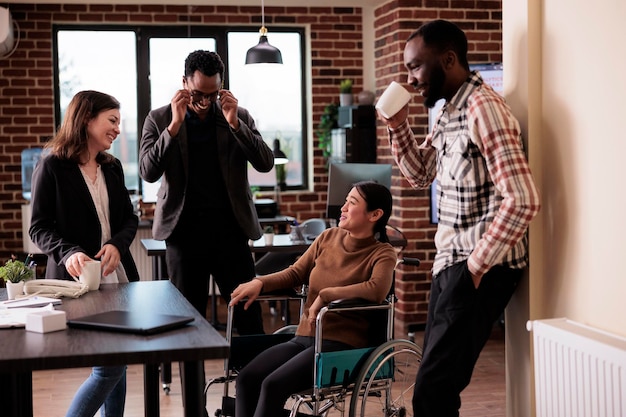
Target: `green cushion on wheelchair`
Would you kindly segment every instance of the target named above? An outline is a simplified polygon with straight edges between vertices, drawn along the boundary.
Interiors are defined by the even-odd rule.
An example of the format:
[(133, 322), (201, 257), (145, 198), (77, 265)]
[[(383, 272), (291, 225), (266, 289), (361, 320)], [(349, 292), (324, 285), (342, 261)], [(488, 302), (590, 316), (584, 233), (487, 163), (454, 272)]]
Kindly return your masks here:
[[(361, 368), (375, 348), (362, 348), (339, 351), (327, 352), (322, 352), (318, 358), (316, 365), (318, 370), (316, 384), (319, 387), (323, 388), (340, 385), (348, 385), (354, 382), (358, 375)], [(393, 361), (387, 361), (378, 372), (376, 378), (390, 378), (392, 374)], [(382, 360), (382, 356), (378, 356), (373, 364), (369, 364), (370, 370), (367, 376), (369, 378), (374, 369)]]

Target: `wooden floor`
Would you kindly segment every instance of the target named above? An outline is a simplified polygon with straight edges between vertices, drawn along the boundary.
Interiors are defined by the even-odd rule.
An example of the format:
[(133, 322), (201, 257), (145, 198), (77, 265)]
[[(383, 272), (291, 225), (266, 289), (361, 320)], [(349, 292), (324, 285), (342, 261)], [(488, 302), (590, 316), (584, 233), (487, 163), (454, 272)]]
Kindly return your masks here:
[[(496, 325), (493, 334), (483, 351), (476, 366), (471, 383), (462, 395), (461, 417), (479, 417), (505, 416), (505, 378), (504, 355), (504, 332)], [(63, 417), (76, 390), (89, 374), (91, 368), (77, 368), (58, 370), (33, 372), (34, 417)], [(144, 417), (143, 396), (143, 366), (131, 364), (128, 368), (128, 384), (125, 417)], [(183, 415), (182, 401), (178, 366), (175, 363), (172, 367), (172, 382), (169, 396), (163, 390), (160, 397), (161, 417), (179, 417)], [(215, 411), (219, 408), (224, 384), (217, 384), (209, 390), (207, 397), (207, 408), (209, 416), (213, 416)], [(219, 360), (205, 361), (205, 370), (207, 379), (223, 375), (223, 361)], [(269, 308), (265, 303), (264, 307), (266, 331), (272, 331), (282, 325), (281, 319), (269, 314)], [(420, 344), (422, 333), (416, 333), (416, 342)], [(398, 338), (407, 336), (398, 334)], [(224, 322), (223, 317), (219, 319)]]

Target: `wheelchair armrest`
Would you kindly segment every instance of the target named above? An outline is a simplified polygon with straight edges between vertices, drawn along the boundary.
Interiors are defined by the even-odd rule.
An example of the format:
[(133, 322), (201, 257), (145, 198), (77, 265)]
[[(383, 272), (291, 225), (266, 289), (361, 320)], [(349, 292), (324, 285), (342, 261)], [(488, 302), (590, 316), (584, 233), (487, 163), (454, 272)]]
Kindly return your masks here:
[(380, 303), (376, 303), (365, 299), (359, 298), (352, 298), (346, 299), (335, 300), (329, 303), (328, 308), (330, 310), (341, 308), (350, 308), (365, 307), (382, 305), (386, 305), (386, 302)]
[(288, 289), (283, 289), (265, 293), (263, 293), (257, 297), (257, 301), (269, 301), (292, 300), (301, 300), (307, 297), (305, 293), (299, 292), (294, 288), (290, 288)]
[(400, 260), (400, 263), (407, 265), (414, 266), (420, 266), (420, 261), (418, 258), (404, 257)]

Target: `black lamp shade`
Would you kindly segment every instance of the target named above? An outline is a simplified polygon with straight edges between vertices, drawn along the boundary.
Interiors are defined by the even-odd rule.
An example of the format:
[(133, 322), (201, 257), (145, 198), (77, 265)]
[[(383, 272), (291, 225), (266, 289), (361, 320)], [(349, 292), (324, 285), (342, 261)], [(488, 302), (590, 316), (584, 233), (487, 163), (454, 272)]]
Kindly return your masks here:
[(283, 165), (289, 162), (289, 161), (286, 155), (280, 148), (280, 143), (279, 139), (274, 139), (273, 144), (273, 151), (274, 161), (275, 165)]
[(257, 45), (249, 49), (247, 52), (245, 64), (270, 63), (275, 63), (282, 64), (282, 56), (280, 50), (275, 47), (271, 46), (268, 41), (267, 36), (262, 35)]

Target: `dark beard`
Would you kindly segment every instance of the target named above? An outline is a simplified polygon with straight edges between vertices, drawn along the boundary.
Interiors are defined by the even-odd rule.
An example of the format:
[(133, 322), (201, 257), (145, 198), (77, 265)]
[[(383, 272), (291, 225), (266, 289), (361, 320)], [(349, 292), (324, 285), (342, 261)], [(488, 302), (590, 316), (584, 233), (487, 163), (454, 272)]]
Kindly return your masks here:
[(424, 104), (427, 108), (433, 108), (439, 99), (443, 98), (443, 88), (445, 81), (445, 73), (442, 68), (441, 65), (437, 65), (433, 70), (430, 76), (430, 79), (428, 83), (428, 95), (425, 99)]

